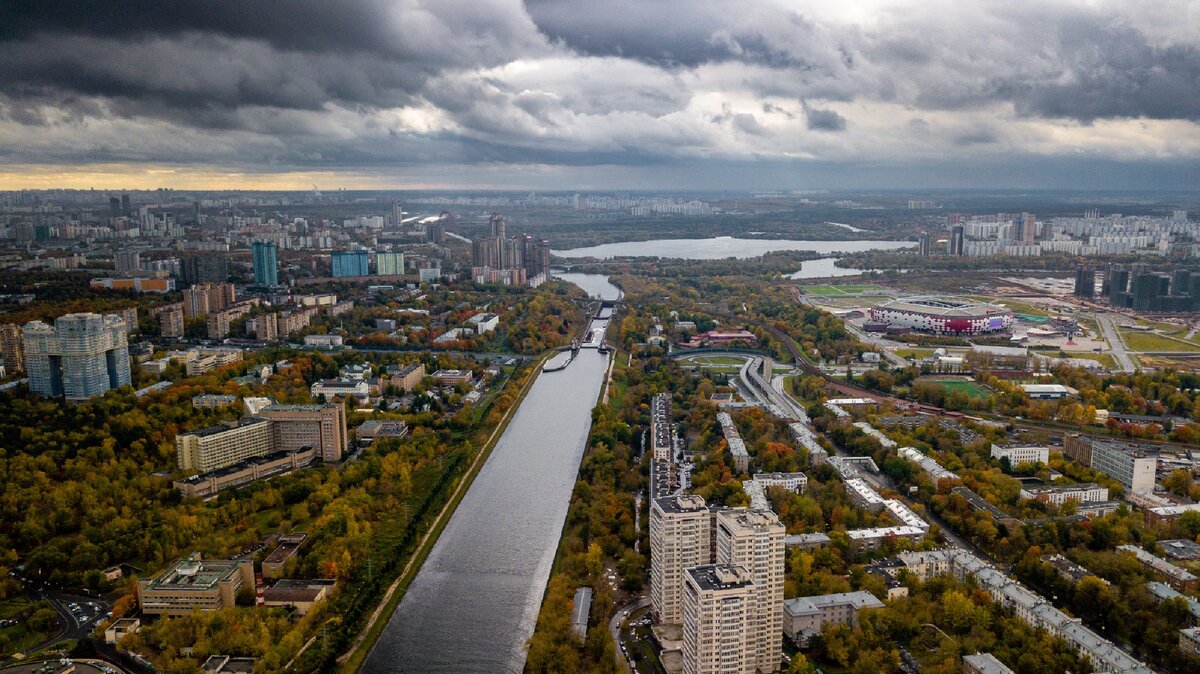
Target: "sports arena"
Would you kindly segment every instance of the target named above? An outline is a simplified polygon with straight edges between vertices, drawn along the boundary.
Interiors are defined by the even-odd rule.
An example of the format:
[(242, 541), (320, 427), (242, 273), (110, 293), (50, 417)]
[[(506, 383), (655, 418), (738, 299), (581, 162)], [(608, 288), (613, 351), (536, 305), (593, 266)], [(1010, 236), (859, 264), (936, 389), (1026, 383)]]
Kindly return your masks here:
[(970, 335), (1007, 330), (1013, 324), (1013, 313), (1002, 306), (965, 299), (927, 296), (896, 299), (873, 306), (870, 310), (870, 318), (872, 322), (905, 327), (915, 330), (962, 335)]

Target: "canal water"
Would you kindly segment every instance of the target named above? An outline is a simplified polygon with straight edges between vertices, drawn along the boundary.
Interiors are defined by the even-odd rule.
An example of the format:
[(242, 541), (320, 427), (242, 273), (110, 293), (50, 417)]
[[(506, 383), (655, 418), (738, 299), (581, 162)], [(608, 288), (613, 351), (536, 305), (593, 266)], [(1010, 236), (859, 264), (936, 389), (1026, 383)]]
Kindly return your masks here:
[[(362, 669), (366, 674), (455, 672), (467, 673), (522, 672), (525, 660), (525, 644), (533, 630), (562, 529), (595, 405), (608, 366), (608, 356), (585, 348), (565, 371), (542, 374), (537, 378), (397, 608)], [(589, 293), (615, 299), (619, 291), (600, 275), (587, 279)], [(593, 330), (605, 329), (607, 320), (594, 321)]]

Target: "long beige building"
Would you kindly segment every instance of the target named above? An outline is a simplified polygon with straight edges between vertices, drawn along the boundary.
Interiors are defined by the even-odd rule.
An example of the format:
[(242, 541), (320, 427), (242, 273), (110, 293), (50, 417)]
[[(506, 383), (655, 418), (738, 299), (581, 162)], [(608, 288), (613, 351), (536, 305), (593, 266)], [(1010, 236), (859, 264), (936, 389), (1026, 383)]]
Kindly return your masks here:
[(316, 404), (312, 405), (272, 405), (262, 408), (257, 415), (178, 435), (175, 440), (179, 468), (184, 471), (205, 473), (237, 464), (253, 458), (312, 447), (323, 461), (333, 463), (340, 461), (348, 446), (345, 409), (339, 404)]
[(703, 498), (695, 495), (681, 495), (656, 499), (651, 502), (649, 528), (651, 559), (651, 611), (660, 623), (677, 624), (684, 622), (681, 596), (686, 569), (711, 563), (710, 514)]
[(756, 670), (762, 672), (774, 672), (780, 668), (782, 648), (786, 529), (775, 513), (769, 510), (730, 509), (718, 512), (716, 518), (716, 563), (745, 567), (753, 581), (756, 608), (751, 618), (747, 634), (747, 643), (753, 654)]
[(757, 661), (755, 645), (752, 641), (757, 614), (761, 613), (756, 602), (756, 587), (751, 575), (743, 566), (718, 564), (694, 567), (686, 570), (682, 594), (683, 612), (683, 674), (755, 674)]
[(273, 431), (271, 422), (265, 418), (250, 417), (205, 428), (176, 436), (175, 440), (178, 464), (181, 470), (206, 472), (233, 465), (250, 458), (267, 455), (274, 451)]

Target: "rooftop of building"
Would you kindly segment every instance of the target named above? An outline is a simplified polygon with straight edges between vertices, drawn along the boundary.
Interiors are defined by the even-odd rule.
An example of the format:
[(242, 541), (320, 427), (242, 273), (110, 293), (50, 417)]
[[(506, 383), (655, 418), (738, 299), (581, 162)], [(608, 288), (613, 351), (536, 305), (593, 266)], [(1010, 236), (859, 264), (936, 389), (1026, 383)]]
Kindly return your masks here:
[(715, 564), (695, 567), (687, 569), (686, 572), (701, 590), (725, 590), (753, 586), (753, 581), (751, 575), (742, 565)]
[(238, 419), (180, 434), (182, 436), (189, 436), (206, 437), (216, 435), (236, 429), (265, 423), (269, 423), (269, 420), (258, 417), (244, 417)]
[(1003, 315), (1011, 315), (1011, 311), (1002, 306), (968, 299), (936, 296), (921, 296), (895, 299), (881, 303), (876, 308), (925, 314), (947, 317), (985, 317)]
[(733, 522), (740, 527), (758, 530), (772, 528), (784, 528), (778, 517), (773, 511), (766, 509), (748, 509), (737, 508), (720, 511), (719, 517), (724, 520)]
[(1047, 484), (1022, 486), (1022, 491), (1038, 494), (1063, 493), (1072, 493), (1082, 491), (1086, 491), (1105, 488), (1096, 483), (1074, 483), (1076, 484), (1053, 485)]
[(862, 540), (869, 540), (881, 538), (896, 537), (913, 537), (922, 536), (926, 533), (925, 529), (914, 526), (898, 526), (894, 527), (888, 527), (874, 528), (850, 530), (846, 532), (847, 536), (851, 541)]
[(194, 589), (206, 590), (231, 579), (238, 573), (241, 562), (228, 560), (202, 560), (197, 552), (190, 557), (175, 561), (170, 567), (149, 581), (151, 589), (171, 590)]
[(792, 598), (784, 601), (784, 608), (788, 615), (795, 616), (812, 615), (817, 614), (824, 608), (849, 605), (857, 610), (867, 608), (884, 608), (884, 603), (870, 593), (865, 591), (850, 592)]
[(1159, 540), (1159, 544), (1163, 549), (1165, 555), (1172, 558), (1182, 560), (1195, 560), (1200, 559), (1200, 544), (1188, 539)]
[(283, 404), (275, 403), (264, 407), (259, 411), (292, 412), (311, 412), (320, 411), (325, 409), (342, 407), (336, 403), (293, 404)]
[(963, 657), (964, 665), (969, 664), (974, 670), (980, 674), (1013, 674), (1013, 670), (1005, 665), (990, 653), (977, 653), (972, 655), (967, 655)]
[(655, 502), (662, 511), (668, 513), (675, 513), (694, 512), (703, 510), (707, 510), (703, 497), (696, 495), (684, 494), (686, 495), (668, 496), (655, 499)]

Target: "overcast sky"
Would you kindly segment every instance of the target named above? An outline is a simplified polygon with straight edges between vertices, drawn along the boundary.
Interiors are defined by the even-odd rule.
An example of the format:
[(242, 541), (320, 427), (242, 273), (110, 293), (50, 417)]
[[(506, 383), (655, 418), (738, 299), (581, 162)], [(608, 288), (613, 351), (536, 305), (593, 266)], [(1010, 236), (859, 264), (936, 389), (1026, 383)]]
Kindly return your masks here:
[(486, 187), (526, 189), (976, 187), (1151, 188), (1200, 188), (1200, 0), (845, 0), (236, 0), (165, 2), (161, 0), (5, 0), (0, 3), (0, 187), (133, 187)]

